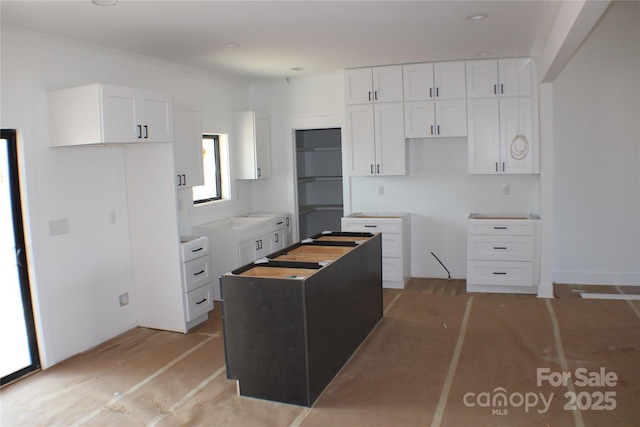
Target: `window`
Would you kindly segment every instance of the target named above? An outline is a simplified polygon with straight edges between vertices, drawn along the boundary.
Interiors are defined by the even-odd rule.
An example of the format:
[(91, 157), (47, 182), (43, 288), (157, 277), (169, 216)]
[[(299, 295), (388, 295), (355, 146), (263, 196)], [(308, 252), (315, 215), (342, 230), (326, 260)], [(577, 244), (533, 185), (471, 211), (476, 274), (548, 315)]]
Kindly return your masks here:
[(211, 202), (222, 199), (222, 181), (220, 140), (219, 135), (207, 135), (202, 136), (204, 185), (193, 187), (193, 195), (194, 205)]

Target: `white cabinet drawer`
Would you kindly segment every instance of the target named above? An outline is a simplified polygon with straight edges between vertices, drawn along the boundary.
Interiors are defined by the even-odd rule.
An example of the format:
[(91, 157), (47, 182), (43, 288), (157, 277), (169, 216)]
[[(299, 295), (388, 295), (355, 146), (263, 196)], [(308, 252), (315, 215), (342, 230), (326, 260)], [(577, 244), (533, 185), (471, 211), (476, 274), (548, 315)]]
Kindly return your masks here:
[(199, 317), (213, 309), (214, 302), (213, 301), (213, 288), (212, 283), (209, 283), (187, 293), (185, 298), (187, 321), (191, 321)]
[(395, 233), (402, 233), (402, 223), (400, 219), (392, 218), (342, 218), (342, 231), (348, 232)]
[(526, 286), (533, 286), (533, 262), (505, 261), (468, 261), (467, 268), (467, 284), (482, 285)]
[(183, 264), (183, 281), (184, 291), (188, 292), (212, 281), (209, 261), (209, 257), (202, 257), (187, 262)]
[(403, 260), (400, 258), (382, 258), (382, 275), (383, 281), (403, 281)]
[(480, 234), (483, 235), (534, 235), (534, 222), (526, 220), (515, 220), (511, 221), (497, 220), (477, 220), (475, 221), (469, 221), (468, 228), (469, 234), (476, 235)]
[(391, 257), (402, 258), (403, 254), (403, 245), (402, 238), (401, 234), (389, 233), (382, 233), (382, 257)]
[(534, 245), (533, 236), (513, 236), (469, 235), (467, 241), (468, 245), (467, 249), (468, 259), (475, 260), (492, 260), (515, 261), (533, 261), (534, 251)]
[(186, 262), (209, 254), (209, 242), (208, 238), (204, 237), (190, 238), (192, 237), (185, 237), (181, 245), (181, 258), (182, 262)]

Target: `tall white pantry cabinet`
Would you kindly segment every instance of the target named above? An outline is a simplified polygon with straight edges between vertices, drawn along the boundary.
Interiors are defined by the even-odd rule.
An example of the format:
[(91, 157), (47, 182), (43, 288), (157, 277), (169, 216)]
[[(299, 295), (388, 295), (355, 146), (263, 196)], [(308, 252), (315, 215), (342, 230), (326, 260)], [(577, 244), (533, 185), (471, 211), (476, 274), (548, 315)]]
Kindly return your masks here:
[(406, 144), (404, 132), (404, 106), (403, 99), (402, 66), (390, 66), (345, 70), (346, 131), (348, 142), (349, 169), (351, 176), (406, 175)]
[[(132, 296), (138, 310), (138, 322), (140, 326), (186, 333), (190, 327), (207, 318), (206, 313), (214, 306), (206, 283), (196, 291), (198, 295), (187, 293), (190, 284), (183, 280), (181, 255), (182, 247), (178, 230), (174, 151), (174, 128), (173, 103), (170, 95), (162, 92), (98, 84), (50, 92), (49, 97), (49, 115), (50, 145), (54, 147), (85, 145), (106, 145), (123, 150), (124, 163), (123, 168), (126, 178), (127, 207), (134, 287)], [(199, 143), (193, 130), (180, 129), (178, 135), (189, 135), (180, 144)], [(198, 122), (176, 120), (178, 127)], [(190, 118), (195, 119), (194, 110), (190, 109)], [(118, 304), (118, 296), (114, 295), (114, 304)], [(206, 295), (206, 301), (197, 304)]]
[(533, 87), (535, 71), (531, 60), (526, 58), (466, 61), (467, 75), (468, 152), (468, 170), (470, 174), (533, 174), (539, 172), (538, 145), (538, 129), (537, 92)]

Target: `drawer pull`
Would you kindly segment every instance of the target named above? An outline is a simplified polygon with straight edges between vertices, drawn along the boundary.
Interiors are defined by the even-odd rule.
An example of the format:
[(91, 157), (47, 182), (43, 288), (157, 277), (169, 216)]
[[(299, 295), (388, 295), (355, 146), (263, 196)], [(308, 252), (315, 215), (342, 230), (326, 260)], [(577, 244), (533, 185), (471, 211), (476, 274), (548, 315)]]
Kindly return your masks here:
[(509, 228), (506, 226), (494, 226), (493, 228), (496, 230), (506, 230)]
[(377, 225), (364, 225), (365, 228), (377, 228)]
[(205, 273), (205, 270), (202, 270), (198, 272), (193, 274), (195, 276)]
[(199, 247), (201, 248), (193, 249), (192, 250), (191, 252), (193, 253), (203, 250), (203, 247)]
[(507, 275), (507, 273), (505, 272), (493, 272), (494, 275)]
[(195, 305), (199, 305), (207, 301), (207, 299), (205, 298), (200, 301), (195, 303), (197, 304)]
[(505, 250), (508, 248), (506, 247), (500, 247), (494, 246), (493, 249), (496, 250)]

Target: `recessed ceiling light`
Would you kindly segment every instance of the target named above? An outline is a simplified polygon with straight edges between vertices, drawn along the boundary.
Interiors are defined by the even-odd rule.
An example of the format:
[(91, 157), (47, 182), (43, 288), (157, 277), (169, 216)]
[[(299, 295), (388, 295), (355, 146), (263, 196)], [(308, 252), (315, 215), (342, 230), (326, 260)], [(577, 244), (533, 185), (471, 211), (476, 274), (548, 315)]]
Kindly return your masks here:
[(293, 67), (292, 66), (291, 71), (302, 71), (305, 69), (302, 67)]
[(117, 4), (117, 0), (92, 0), (92, 2), (94, 5), (103, 6), (112, 6)]
[(478, 56), (484, 57), (487, 56), (492, 55), (492, 52), (488, 51), (482, 51), (484, 52), (479, 52), (475, 54)]
[(235, 48), (240, 47), (240, 43), (234, 42), (227, 42), (229, 43), (225, 43), (225, 47), (230, 48)]
[(472, 21), (477, 21), (485, 19), (490, 15), (483, 13), (477, 13), (479, 14), (474, 14), (466, 16), (465, 19)]

